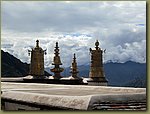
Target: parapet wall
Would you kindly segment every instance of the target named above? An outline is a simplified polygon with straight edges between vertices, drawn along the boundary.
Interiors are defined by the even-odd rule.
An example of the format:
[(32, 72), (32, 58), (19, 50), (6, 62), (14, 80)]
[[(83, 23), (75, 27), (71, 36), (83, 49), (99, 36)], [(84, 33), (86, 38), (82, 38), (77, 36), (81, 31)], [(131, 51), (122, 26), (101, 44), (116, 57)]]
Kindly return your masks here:
[[(25, 106), (24, 110), (36, 110), (57, 110), (61, 109), (70, 110), (146, 110), (146, 89), (144, 88), (137, 88), (115, 87), (94, 86), (82, 85), (66, 85), (50, 84), (46, 84), (24, 83), (16, 83), (2, 82), (2, 94), (1, 96), (2, 100), (2, 104), (3, 110), (15, 110), (22, 109), (25, 104)], [(10, 107), (14, 107), (15, 108), (10, 108)]]

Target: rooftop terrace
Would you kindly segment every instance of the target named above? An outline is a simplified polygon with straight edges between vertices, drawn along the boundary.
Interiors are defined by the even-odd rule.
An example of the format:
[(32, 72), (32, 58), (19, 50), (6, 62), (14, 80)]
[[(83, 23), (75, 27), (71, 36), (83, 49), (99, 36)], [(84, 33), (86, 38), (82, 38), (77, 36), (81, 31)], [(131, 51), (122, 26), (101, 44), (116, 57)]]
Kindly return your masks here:
[(99, 108), (100, 109), (107, 104), (107, 109), (112, 109), (112, 104), (118, 105), (125, 105), (125, 103), (128, 107), (131, 105), (135, 105), (129, 108), (130, 109), (136, 109), (138, 105), (136, 104), (140, 104), (140, 109), (145, 111), (146, 107), (146, 89), (144, 88), (114, 87), (102, 86), (98, 86), (78, 85), (69, 85), (49, 84), (28, 83), (21, 83), (5, 82), (1, 82), (2, 99), (12, 100), (25, 102), (34, 104), (43, 105), (51, 107), (58, 107), (63, 109), (84, 110), (91, 110)]

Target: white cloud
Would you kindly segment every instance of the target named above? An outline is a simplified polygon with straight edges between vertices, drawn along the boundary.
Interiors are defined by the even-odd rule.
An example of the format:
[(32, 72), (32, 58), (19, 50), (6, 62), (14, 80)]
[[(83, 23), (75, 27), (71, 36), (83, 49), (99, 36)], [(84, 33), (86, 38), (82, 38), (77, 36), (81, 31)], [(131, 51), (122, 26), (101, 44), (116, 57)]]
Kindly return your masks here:
[(35, 46), (36, 39), (40, 39), (40, 46), (45, 49), (47, 49), (47, 55), (45, 55), (45, 67), (50, 67), (53, 59), (54, 53), (55, 42), (58, 41), (59, 43), (61, 60), (64, 66), (70, 66), (71, 64), (73, 53), (76, 53), (77, 57), (77, 61), (79, 65), (86, 64), (90, 62), (89, 48), (94, 48), (95, 41), (98, 39), (100, 42), (100, 46), (102, 49), (106, 49), (106, 53), (104, 55), (104, 61), (106, 62), (110, 60), (114, 61), (123, 62), (130, 60), (138, 62), (145, 62), (146, 56), (146, 2), (142, 1), (133, 2), (123, 1), (119, 2), (119, 1), (114, 2), (106, 1), (101, 2), (97, 1), (93, 2), (89, 1), (63, 2), (39, 2), (35, 1), (29, 2), (24, 1), (24, 2), (15, 1), (11, 2), (3, 1), (2, 4), (2, 43), (2, 49), (9, 52), (24, 62), (30, 62), (30, 58), (27, 51), (30, 48)]

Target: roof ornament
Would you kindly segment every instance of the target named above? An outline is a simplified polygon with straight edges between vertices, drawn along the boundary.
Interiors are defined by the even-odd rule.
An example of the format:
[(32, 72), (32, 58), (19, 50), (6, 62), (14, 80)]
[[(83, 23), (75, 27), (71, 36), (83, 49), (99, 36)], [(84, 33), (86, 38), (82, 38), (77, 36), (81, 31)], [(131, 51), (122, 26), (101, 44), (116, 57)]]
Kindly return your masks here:
[(39, 40), (36, 40), (36, 47), (39, 47)]

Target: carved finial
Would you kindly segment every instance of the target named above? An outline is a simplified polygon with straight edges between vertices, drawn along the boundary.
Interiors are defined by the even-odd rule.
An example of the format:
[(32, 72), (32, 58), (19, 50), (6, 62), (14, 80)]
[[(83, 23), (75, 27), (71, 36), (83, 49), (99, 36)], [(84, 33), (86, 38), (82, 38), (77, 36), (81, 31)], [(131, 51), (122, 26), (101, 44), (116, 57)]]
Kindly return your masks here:
[(76, 60), (75, 54), (74, 52), (74, 56), (73, 60)]
[(58, 42), (56, 42), (56, 47), (58, 47)]
[(36, 40), (36, 47), (39, 47), (39, 40)]
[(72, 63), (71, 69), (70, 73), (72, 73), (72, 76), (75, 78), (77, 78), (77, 73), (78, 73), (76, 60), (75, 53), (74, 54), (74, 55)]
[(95, 44), (96, 47), (100, 46), (99, 45), (98, 39)]
[(54, 53), (57, 57), (59, 55), (59, 51), (58, 42), (56, 42), (56, 46), (54, 50), (56, 52)]
[(98, 39), (95, 44), (96, 47), (95, 47), (97, 51), (99, 49), (98, 45), (99, 47), (99, 44)]

